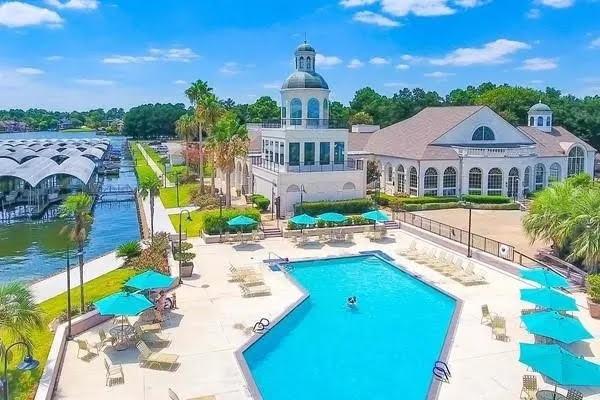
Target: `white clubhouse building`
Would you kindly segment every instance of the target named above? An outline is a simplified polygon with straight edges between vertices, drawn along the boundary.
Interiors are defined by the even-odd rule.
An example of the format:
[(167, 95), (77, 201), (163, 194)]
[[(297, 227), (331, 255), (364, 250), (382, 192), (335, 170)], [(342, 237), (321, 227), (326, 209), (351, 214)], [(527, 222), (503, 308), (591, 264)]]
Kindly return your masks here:
[(278, 198), (281, 217), (289, 216), (300, 201), (337, 200), (365, 197), (367, 188), (366, 175), (367, 161), (376, 162), (381, 172), (380, 187), (388, 194), (403, 193), (415, 196), (457, 196), (469, 194), (502, 195), (521, 199), (528, 193), (541, 189), (550, 183), (583, 172), (593, 175), (596, 150), (561, 126), (554, 126), (551, 108), (541, 102), (532, 106), (528, 114), (528, 126), (515, 127), (486, 106), (428, 107), (412, 117), (385, 128), (356, 126), (349, 133), (346, 121), (329, 120), (329, 88), (322, 76), (315, 72), (315, 48), (304, 42), (295, 51), (296, 71), (286, 79), (281, 90), (282, 119), (264, 122), (251, 129), (250, 155), (245, 159), (237, 160), (233, 183), (243, 194), (259, 193), (276, 202)]

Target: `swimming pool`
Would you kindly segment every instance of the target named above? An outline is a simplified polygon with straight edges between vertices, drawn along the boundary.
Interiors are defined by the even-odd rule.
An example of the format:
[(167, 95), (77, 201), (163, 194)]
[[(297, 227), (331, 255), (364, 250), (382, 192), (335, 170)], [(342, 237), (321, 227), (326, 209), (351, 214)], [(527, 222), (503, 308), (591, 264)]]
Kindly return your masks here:
[[(404, 272), (376, 255), (357, 256), (294, 262), (290, 264), (289, 274), (309, 293), (309, 297), (242, 353), (260, 393), (265, 400), (306, 399), (388, 399), (421, 400), (427, 397), (432, 379), (432, 366), (440, 357), (446, 336), (457, 304), (455, 299)], [(348, 296), (356, 296), (358, 301), (356, 309), (349, 308), (346, 303)]]

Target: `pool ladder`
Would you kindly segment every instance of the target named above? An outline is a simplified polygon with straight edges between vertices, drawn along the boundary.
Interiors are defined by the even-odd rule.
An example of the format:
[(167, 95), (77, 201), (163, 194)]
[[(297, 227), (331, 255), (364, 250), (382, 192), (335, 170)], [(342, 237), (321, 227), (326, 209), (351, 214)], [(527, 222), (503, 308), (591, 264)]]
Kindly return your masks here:
[(270, 325), (270, 321), (266, 318), (262, 317), (258, 322), (256, 322), (253, 328), (253, 332), (256, 333), (261, 333)]
[(451, 374), (448, 366), (445, 362), (437, 360), (434, 364), (434, 366), (432, 370), (433, 374), (437, 380), (443, 382), (448, 383), (450, 382)]

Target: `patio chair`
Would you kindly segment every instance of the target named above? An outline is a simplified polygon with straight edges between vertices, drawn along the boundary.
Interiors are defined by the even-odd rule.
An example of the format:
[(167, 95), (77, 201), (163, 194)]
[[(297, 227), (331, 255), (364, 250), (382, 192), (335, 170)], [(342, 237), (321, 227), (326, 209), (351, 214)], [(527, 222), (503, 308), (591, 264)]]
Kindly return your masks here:
[(250, 275), (247, 275), (241, 278), (241, 285), (248, 286), (264, 285), (264, 280), (262, 276), (262, 274), (254, 274)]
[(161, 337), (154, 333), (147, 332), (143, 332), (139, 327), (135, 327), (135, 338), (140, 341), (144, 342), (148, 347), (153, 348), (163, 348), (168, 346), (172, 342), (169, 340)]
[(258, 230), (253, 230), (252, 233), (251, 239), (253, 242), (257, 242), (260, 241), (260, 234)]
[(241, 292), (243, 297), (266, 296), (271, 295), (271, 290), (269, 286), (265, 285), (258, 285), (256, 286), (240, 286)]
[(98, 336), (99, 334), (100, 341), (97, 345), (96, 347), (100, 349), (101, 349), (109, 345), (113, 347), (116, 341), (116, 338), (107, 335), (104, 329), (99, 329)]
[(174, 354), (153, 352), (150, 349), (144, 342), (141, 341), (136, 344), (136, 346), (140, 352), (140, 358), (139, 356), (140, 365), (150, 368), (155, 365), (162, 366), (168, 366), (170, 371), (176, 366), (179, 355)]
[(345, 235), (345, 241), (350, 243), (354, 242), (354, 233), (352, 232), (350, 232)]
[(225, 232), (223, 235), (223, 242), (228, 243), (231, 241), (231, 236), (229, 232)]
[[(187, 398), (184, 400), (216, 400), (216, 397), (213, 395), (206, 395), (208, 396), (203, 396), (191, 398)], [(178, 396), (173, 390), (169, 388), (168, 391), (169, 399), (172, 400), (181, 400)]]
[(566, 400), (583, 400), (583, 394), (580, 392), (574, 389), (569, 389), (566, 396)]
[[(97, 348), (90, 345), (87, 341), (88, 340), (78, 339), (76, 341), (78, 345), (77, 358), (81, 358), (80, 357), (81, 352), (85, 352), (85, 357), (94, 356), (100, 355)], [(95, 348), (95, 352), (91, 350)]]
[(104, 364), (106, 372), (106, 379), (105, 386), (111, 386), (115, 383), (124, 383), (124, 377), (123, 370), (121, 365), (114, 365), (110, 364), (106, 358), (104, 358)]
[(506, 320), (502, 317), (497, 316), (493, 318), (491, 323), (492, 329), (492, 337), (497, 340), (505, 341), (509, 340), (508, 339), (506, 328)]
[(139, 328), (142, 332), (146, 333), (147, 332), (160, 332), (162, 329), (161, 323), (157, 322), (155, 323), (144, 323), (134, 324), (134, 327)]
[(496, 314), (490, 312), (489, 308), (487, 304), (485, 304), (481, 306), (481, 312), (482, 314), (480, 323), (483, 324), (487, 324), (485, 325), (491, 324), (493, 320), (496, 316)]
[(537, 377), (534, 375), (524, 375), (522, 381), (522, 387), (520, 395), (520, 399), (533, 400), (535, 399), (538, 390)]
[(113, 325), (130, 325), (130, 323), (127, 317), (125, 316), (115, 316), (112, 321), (113, 323)]
[(431, 247), (429, 247), (414, 258), (415, 261), (420, 264), (426, 264), (432, 260), (435, 260), (435, 248)]
[(412, 252), (416, 251), (416, 241), (414, 240), (412, 240), (407, 248), (399, 248), (396, 250), (396, 254), (403, 256), (405, 256)]

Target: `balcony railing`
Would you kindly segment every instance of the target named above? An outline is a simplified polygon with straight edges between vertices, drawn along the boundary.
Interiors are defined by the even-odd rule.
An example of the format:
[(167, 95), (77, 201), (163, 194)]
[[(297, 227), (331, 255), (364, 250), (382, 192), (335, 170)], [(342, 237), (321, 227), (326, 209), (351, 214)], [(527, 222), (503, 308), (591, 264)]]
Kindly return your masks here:
[(522, 146), (524, 147), (510, 148), (496, 148), (492, 147), (488, 148), (466, 147), (454, 147), (460, 157), (493, 157), (497, 158), (502, 157), (527, 157), (536, 155), (535, 146)]
[(304, 119), (299, 118), (297, 119), (286, 119), (266, 120), (261, 123), (262, 128), (285, 129), (348, 129), (348, 125), (347, 121), (330, 119), (310, 119), (312, 118)]
[(252, 165), (267, 169), (268, 170), (276, 172), (299, 173), (324, 172), (351, 171), (361, 170), (360, 164), (358, 164), (353, 160), (348, 160), (342, 163), (337, 163), (321, 164), (317, 162), (313, 164), (297, 163), (279, 163), (262, 159), (252, 159)]

